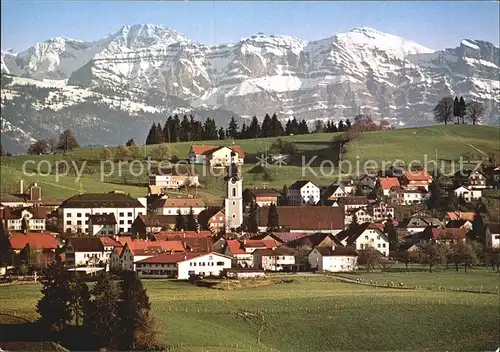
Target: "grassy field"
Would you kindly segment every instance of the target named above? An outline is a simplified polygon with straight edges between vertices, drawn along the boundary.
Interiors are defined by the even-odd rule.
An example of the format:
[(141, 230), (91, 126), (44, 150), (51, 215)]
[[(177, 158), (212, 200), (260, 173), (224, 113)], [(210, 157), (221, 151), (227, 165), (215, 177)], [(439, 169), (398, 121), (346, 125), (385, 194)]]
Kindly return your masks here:
[[(182, 351), (245, 351), (254, 350), (267, 351), (390, 350), (451, 351), (492, 350), (499, 345), (499, 296), (494, 294), (476, 294), (434, 290), (402, 290), (378, 288), (342, 283), (330, 277), (293, 277), (293, 283), (280, 283), (279, 279), (273, 278), (274, 283), (265, 286), (227, 290), (221, 290), (196, 287), (188, 283), (165, 280), (144, 280), (151, 301), (153, 312), (163, 325), (160, 340)], [(39, 285), (0, 286), (2, 313), (15, 313), (34, 317), (34, 305), (39, 295)], [(477, 272), (462, 273), (449, 272), (436, 274), (424, 273), (410, 273), (412, 278), (405, 277), (407, 282), (417, 282), (424, 285), (430, 281), (448, 283), (459, 282), (469, 286), (498, 284), (499, 274), (484, 271), (480, 276)]]
[[(390, 166), (393, 161), (400, 160), (406, 163), (417, 160), (422, 165), (428, 160), (434, 160), (437, 152), (439, 164), (448, 170), (451, 161), (458, 161), (462, 156), (467, 160), (481, 159), (489, 153), (499, 153), (500, 147), (499, 135), (500, 128), (488, 126), (452, 125), (401, 129), (386, 131), (364, 133), (348, 144), (347, 153), (342, 156), (342, 173), (358, 174), (363, 171), (364, 161), (373, 160), (380, 168), (386, 160), (385, 166)], [(156, 146), (149, 146), (140, 148), (141, 160), (132, 166), (124, 165), (119, 172), (118, 162), (113, 164), (113, 172), (104, 175), (99, 171), (108, 169), (100, 166), (102, 148), (84, 149), (75, 150), (67, 156), (57, 155), (1, 157), (1, 167), (2, 187), (4, 191), (21, 178), (27, 181), (36, 181), (43, 185), (43, 196), (65, 198), (78, 192), (83, 187), (84, 192), (104, 192), (112, 190), (120, 190), (135, 196), (143, 196), (146, 191), (147, 175), (146, 156), (151, 156)], [(269, 165), (269, 177), (250, 171), (271, 146), (275, 138), (266, 138), (234, 141), (246, 152), (245, 164), (242, 169), (245, 186), (263, 186), (280, 188), (285, 184), (289, 185), (298, 179), (310, 179), (321, 185), (326, 185), (337, 179), (340, 172), (338, 164), (338, 151), (333, 150), (331, 141), (337, 134), (294, 135), (281, 138), (296, 144), (298, 152), (286, 166)], [(220, 201), (224, 193), (224, 183), (222, 177), (212, 176), (197, 166), (203, 186), (197, 194), (209, 203)], [(58, 177), (54, 174), (44, 176), (39, 174), (35, 165), (40, 165), (41, 172), (48, 172), (49, 164), (53, 171), (56, 162), (64, 159), (87, 163), (85, 171), (92, 168), (92, 172), (86, 173), (79, 179), (74, 174)], [(228, 145), (233, 141), (209, 141), (205, 142), (184, 142), (170, 144), (171, 154), (183, 159), (187, 157), (191, 144), (220, 145)], [(28, 176), (22, 173), (23, 163), (28, 160), (34, 160), (35, 164), (28, 165), (28, 171), (36, 174)], [(315, 158), (310, 168), (302, 167)], [(134, 176), (141, 168), (145, 171), (139, 176)], [(347, 161), (351, 163), (352, 169), (347, 166)], [(109, 168), (111, 163), (104, 164)]]

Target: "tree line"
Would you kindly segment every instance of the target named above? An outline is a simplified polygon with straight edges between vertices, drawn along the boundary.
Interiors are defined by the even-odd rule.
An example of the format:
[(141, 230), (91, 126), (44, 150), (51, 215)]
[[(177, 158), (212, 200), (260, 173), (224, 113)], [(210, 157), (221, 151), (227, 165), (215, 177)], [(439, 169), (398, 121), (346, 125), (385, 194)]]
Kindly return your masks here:
[(275, 113), (271, 116), (266, 114), (261, 124), (255, 115), (247, 125), (244, 121), (240, 127), (236, 119), (232, 116), (226, 129), (221, 126), (217, 126), (214, 119), (208, 118), (203, 122), (196, 120), (193, 115), (185, 115), (181, 118), (177, 115), (168, 117), (163, 127), (158, 123), (153, 123), (148, 133), (146, 140), (146, 145), (153, 144), (207, 140), (246, 139), (273, 137), (314, 133), (333, 132), (342, 132), (346, 131), (351, 127), (351, 123), (349, 119), (339, 121), (337, 124), (329, 120), (326, 124), (320, 120), (316, 120), (314, 124), (314, 128), (310, 129), (306, 121), (303, 119), (299, 122), (295, 117), (287, 120), (284, 126)]
[(447, 96), (440, 99), (433, 110), (435, 121), (440, 123), (444, 122), (446, 125), (456, 119), (455, 124), (465, 124), (466, 120), (470, 120), (474, 125), (482, 120), (485, 114), (485, 108), (483, 104), (475, 101), (466, 102), (463, 97), (455, 97)]
[(28, 154), (33, 155), (41, 155), (50, 153), (54, 153), (57, 151), (62, 151), (65, 153), (79, 147), (79, 145), (73, 133), (68, 129), (60, 134), (58, 142), (53, 138), (46, 139), (42, 139), (38, 140), (31, 144), (28, 150)]
[(40, 316), (38, 322), (45, 333), (57, 338), (72, 334), (78, 331), (81, 342), (86, 345), (78, 348), (89, 349), (109, 348), (114, 350), (147, 349), (155, 348), (156, 323), (150, 311), (151, 305), (145, 289), (134, 271), (121, 272), (119, 281), (113, 281), (106, 275), (100, 277), (91, 289), (82, 279), (70, 275), (59, 257), (43, 271), (41, 279), (42, 287), (41, 291), (43, 296), (38, 302), (36, 308)]

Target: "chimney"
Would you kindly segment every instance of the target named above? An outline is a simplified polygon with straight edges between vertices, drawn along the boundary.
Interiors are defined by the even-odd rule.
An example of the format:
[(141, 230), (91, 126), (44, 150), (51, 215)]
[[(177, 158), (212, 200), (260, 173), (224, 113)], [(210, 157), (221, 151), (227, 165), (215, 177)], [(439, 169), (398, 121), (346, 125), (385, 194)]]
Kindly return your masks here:
[(246, 239), (244, 239), (243, 242), (244, 245), (246, 245)]
[(22, 194), (23, 194), (24, 190), (24, 182), (22, 178), (20, 181), (20, 189), (19, 193)]
[(185, 256), (184, 254), (184, 260), (188, 259), (187, 258), (186, 254)]

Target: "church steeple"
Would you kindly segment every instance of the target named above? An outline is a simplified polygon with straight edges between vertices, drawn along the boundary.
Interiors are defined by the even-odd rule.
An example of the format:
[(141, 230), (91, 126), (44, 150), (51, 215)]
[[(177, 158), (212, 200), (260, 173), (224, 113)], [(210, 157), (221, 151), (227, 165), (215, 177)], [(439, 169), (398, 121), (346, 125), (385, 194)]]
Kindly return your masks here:
[(226, 232), (229, 232), (238, 228), (241, 227), (243, 220), (242, 180), (243, 181), (237, 166), (233, 161), (228, 168), (228, 172), (225, 178), (226, 184), (225, 213), (226, 221)]

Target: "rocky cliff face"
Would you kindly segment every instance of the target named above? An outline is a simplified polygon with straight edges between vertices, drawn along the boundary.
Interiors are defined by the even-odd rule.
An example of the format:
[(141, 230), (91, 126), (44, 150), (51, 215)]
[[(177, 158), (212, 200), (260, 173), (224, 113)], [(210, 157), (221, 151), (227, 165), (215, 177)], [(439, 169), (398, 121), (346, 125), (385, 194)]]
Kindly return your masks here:
[[(377, 118), (387, 118), (396, 123), (414, 125), (432, 122), (432, 108), (440, 97), (447, 95), (463, 95), (466, 100), (474, 99), (485, 103), (490, 122), (498, 123), (500, 49), (489, 42), (465, 39), (454, 49), (434, 50), (404, 39), (368, 28), (359, 28), (321, 40), (307, 42), (293, 37), (258, 34), (235, 43), (211, 47), (192, 41), (181, 34), (162, 26), (146, 25), (125, 26), (109, 37), (95, 42), (86, 42), (60, 37), (48, 40), (18, 54), (2, 52), (1, 72), (32, 79), (35, 85), (48, 79), (64, 83), (59, 85), (67, 107), (74, 105), (75, 94), (86, 101), (92, 96), (93, 101), (120, 100), (120, 109), (141, 116), (141, 109), (134, 111), (126, 105), (143, 105), (147, 111), (163, 112), (177, 108), (210, 110), (220, 109), (244, 116), (256, 115), (261, 118), (267, 112), (276, 112), (283, 118), (294, 116), (299, 119), (305, 119), (353, 117), (357, 113), (367, 113)], [(56, 109), (55, 105), (45, 99), (35, 109)], [(17, 121), (3, 113), (2, 117), (15, 126)], [(4, 95), (2, 105), (9, 104), (10, 99)], [(19, 95), (12, 86), (10, 96)]]

